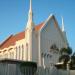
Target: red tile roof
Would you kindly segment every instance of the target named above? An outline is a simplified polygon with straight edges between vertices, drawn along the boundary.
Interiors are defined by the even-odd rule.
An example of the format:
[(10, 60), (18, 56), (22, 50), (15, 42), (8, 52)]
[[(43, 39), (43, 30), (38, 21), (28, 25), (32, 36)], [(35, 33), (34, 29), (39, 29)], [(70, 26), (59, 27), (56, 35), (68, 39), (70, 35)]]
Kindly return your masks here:
[[(18, 34), (9, 36), (1, 45), (0, 43), (0, 49), (7, 48), (10, 46), (16, 45), (15, 44), (16, 40), (17, 41), (25, 38), (25, 31), (19, 33)], [(43, 23), (40, 24), (36, 26), (35, 27), (36, 32), (37, 31), (45, 24)]]
[(44, 24), (44, 22), (40, 23), (39, 25), (35, 26), (35, 30), (37, 31), (40, 30), (40, 29)]
[(0, 49), (6, 48), (10, 46), (13, 46), (14, 45), (16, 41), (23, 39), (25, 36), (24, 30), (23, 32), (17, 34), (13, 36), (12, 34), (9, 38), (8, 36), (8, 40), (7, 38), (0, 46)]

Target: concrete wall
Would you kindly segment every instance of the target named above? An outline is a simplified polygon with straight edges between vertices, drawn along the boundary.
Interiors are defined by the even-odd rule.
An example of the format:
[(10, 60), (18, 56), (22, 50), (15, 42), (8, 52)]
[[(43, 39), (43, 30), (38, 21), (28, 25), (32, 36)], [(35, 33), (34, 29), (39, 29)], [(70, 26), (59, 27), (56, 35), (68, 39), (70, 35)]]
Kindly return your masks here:
[(0, 75), (22, 75), (18, 64), (10, 64), (4, 63), (0, 63)]
[[(33, 67), (30, 67), (29, 66), (27, 67), (27, 66), (22, 68), (22, 69), (20, 65), (21, 63), (17, 63), (15, 62), (15, 63), (12, 63), (13, 61), (9, 63), (9, 61), (8, 62), (5, 61), (5, 62), (4, 61), (3, 62), (0, 62), (0, 75), (33, 75), (33, 71), (34, 70)], [(75, 75), (75, 70), (62, 70), (62, 69), (59, 69), (59, 70), (56, 67), (53, 66), (53, 67), (45, 67), (45, 68), (44, 67), (38, 67), (36, 73), (34, 75)], [(33, 69), (33, 70), (32, 70)]]
[(56, 69), (55, 67), (51, 68), (45, 68), (45, 69), (42, 67), (38, 67), (36, 74), (37, 75), (75, 75), (75, 70), (70, 70), (70, 71), (59, 69), (61, 70)]
[[(34, 73), (35, 73), (37, 68), (35, 64), (37, 63), (32, 62), (28, 62), (20, 61), (6, 60), (0, 60), (0, 75), (34, 75)], [(27, 64), (28, 64), (28, 65), (27, 66)]]

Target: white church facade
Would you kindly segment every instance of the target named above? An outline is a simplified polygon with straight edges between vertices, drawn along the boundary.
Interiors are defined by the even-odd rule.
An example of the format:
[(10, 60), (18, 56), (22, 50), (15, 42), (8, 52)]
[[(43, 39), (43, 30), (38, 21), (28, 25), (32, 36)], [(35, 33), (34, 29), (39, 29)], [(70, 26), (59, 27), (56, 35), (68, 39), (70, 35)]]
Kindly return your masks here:
[[(62, 28), (61, 30), (56, 19), (54, 15), (51, 14), (46, 20), (38, 25), (35, 25), (33, 19), (32, 5), (32, 1), (30, 0), (30, 7), (28, 15), (28, 20), (26, 28), (23, 32), (17, 33), (19, 34), (9, 36), (4, 42), (0, 44), (0, 59), (13, 59), (18, 60), (29, 61), (36, 62), (38, 66), (46, 67), (50, 67), (50, 65), (52, 65), (58, 62), (59, 60), (59, 55), (60, 57), (59, 51), (61, 48), (65, 48), (68, 47), (68, 44), (66, 36), (64, 29), (64, 25), (63, 18), (62, 19)], [(52, 47), (55, 46), (56, 48), (56, 50), (54, 50), (50, 47)]]

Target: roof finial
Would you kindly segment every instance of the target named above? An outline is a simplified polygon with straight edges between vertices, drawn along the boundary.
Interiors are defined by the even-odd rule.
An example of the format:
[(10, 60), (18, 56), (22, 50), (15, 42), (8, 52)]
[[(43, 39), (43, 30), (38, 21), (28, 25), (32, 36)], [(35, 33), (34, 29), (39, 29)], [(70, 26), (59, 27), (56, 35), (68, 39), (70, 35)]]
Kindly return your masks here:
[(62, 31), (65, 31), (64, 24), (64, 20), (62, 16), (61, 15), (62, 21)]

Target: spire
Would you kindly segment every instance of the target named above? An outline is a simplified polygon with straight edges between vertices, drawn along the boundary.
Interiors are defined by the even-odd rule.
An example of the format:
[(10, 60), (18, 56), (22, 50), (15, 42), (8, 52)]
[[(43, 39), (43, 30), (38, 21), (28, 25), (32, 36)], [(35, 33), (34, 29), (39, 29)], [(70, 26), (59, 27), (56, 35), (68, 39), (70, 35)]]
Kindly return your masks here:
[(30, 0), (30, 4), (29, 15), (30, 20), (32, 21), (33, 17), (32, 10), (32, 0)]
[(30, 0), (30, 9), (32, 12), (32, 0)]
[(64, 25), (64, 21), (63, 17), (61, 17), (62, 19), (62, 31), (65, 31)]
[(34, 27), (33, 26), (33, 17), (32, 6), (32, 0), (30, 0), (30, 5), (28, 17), (27, 28), (29, 27), (30, 28)]

